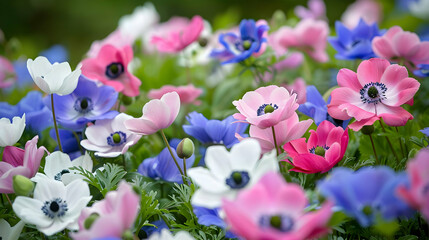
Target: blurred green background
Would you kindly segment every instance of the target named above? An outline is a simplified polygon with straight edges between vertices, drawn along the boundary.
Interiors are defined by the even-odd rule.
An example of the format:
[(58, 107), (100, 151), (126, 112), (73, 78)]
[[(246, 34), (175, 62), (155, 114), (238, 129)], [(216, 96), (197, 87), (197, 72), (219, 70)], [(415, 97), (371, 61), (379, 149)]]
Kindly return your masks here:
[[(65, 0), (61, 1), (49, 0), (0, 0), (0, 28), (8, 40), (14, 39), (20, 54), (24, 53), (28, 57), (36, 57), (41, 50), (48, 48), (54, 44), (62, 44), (69, 50), (70, 61), (73, 65), (79, 62), (94, 40), (102, 39), (116, 29), (120, 17), (127, 14), (131, 14), (136, 6), (142, 5), (147, 1), (129, 0)], [(212, 23), (215, 28), (226, 27), (238, 24), (242, 18), (269, 19), (276, 10), (280, 9), (288, 16), (293, 15), (293, 10), (296, 5), (306, 5), (308, 0), (269, 0), (265, 1), (255, 0), (217, 0), (183, 0), (179, 1), (173, 0), (158, 0), (152, 1), (160, 16), (162, 22), (167, 20), (172, 16), (180, 16), (191, 17), (198, 14)], [(331, 25), (339, 18), (346, 8), (354, 0), (325, 0), (328, 18)]]

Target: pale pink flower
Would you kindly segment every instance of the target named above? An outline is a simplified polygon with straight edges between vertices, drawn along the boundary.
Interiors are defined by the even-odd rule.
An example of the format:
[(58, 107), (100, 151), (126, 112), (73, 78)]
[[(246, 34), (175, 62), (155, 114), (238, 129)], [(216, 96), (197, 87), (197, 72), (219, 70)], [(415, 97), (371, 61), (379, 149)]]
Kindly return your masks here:
[(198, 39), (204, 27), (203, 19), (197, 15), (192, 18), (190, 22), (186, 21), (187, 22), (183, 21), (183, 18), (173, 18), (165, 24), (166, 26), (161, 28), (160, 32), (155, 32), (151, 39), (151, 43), (157, 46), (158, 52), (172, 53), (176, 53), (181, 51), (189, 45)]
[(242, 99), (233, 101), (233, 104), (240, 113), (234, 113), (234, 119), (245, 121), (260, 128), (266, 128), (271, 127), (292, 116), (299, 105), (296, 102), (296, 94), (290, 94), (287, 89), (273, 85), (265, 87), (261, 87), (253, 91), (245, 93)]
[[(276, 141), (279, 147), (282, 146), (288, 142), (302, 137), (307, 130), (313, 122), (311, 119), (302, 121), (299, 121), (298, 115), (295, 113), (289, 118), (280, 122), (274, 126), (274, 129), (276, 137)], [(256, 139), (259, 143), (261, 147), (262, 151), (261, 153), (263, 154), (272, 150), (275, 149), (275, 145), (272, 130), (273, 129), (269, 128), (261, 129), (254, 125), (250, 125), (249, 134), (250, 138)], [(241, 141), (248, 138), (243, 138), (236, 132), (236, 137)]]
[(180, 109), (180, 98), (177, 92), (172, 92), (164, 94), (160, 99), (154, 99), (150, 101), (144, 105), (142, 110), (143, 114), (141, 118), (135, 118), (125, 121), (125, 125), (128, 130), (138, 134), (149, 135), (154, 133), (160, 130), (169, 127), (173, 123), (177, 116)]
[(203, 91), (201, 88), (197, 88), (193, 86), (195, 85), (190, 84), (189, 85), (183, 86), (178, 86), (178, 87), (170, 85), (164, 85), (162, 88), (154, 90), (149, 91), (148, 96), (149, 98), (154, 99), (159, 99), (165, 94), (171, 92), (175, 92), (179, 94), (181, 104), (188, 104), (192, 103), (196, 105), (198, 105), (202, 102), (195, 99), (200, 96)]
[(119, 49), (125, 47), (126, 45), (130, 45), (133, 43), (131, 38), (129, 38), (122, 34), (119, 30), (116, 30), (111, 33), (105, 38), (103, 40), (95, 41), (91, 44), (90, 50), (86, 53), (89, 58), (96, 58), (99, 52), (103, 46), (108, 44), (113, 46)]
[(403, 186), (399, 186), (397, 190), (397, 194), (407, 203), (414, 208), (419, 210), (427, 221), (429, 222), (429, 161), (429, 149), (425, 148), (425, 149), (420, 150), (414, 158), (407, 163), (407, 171), (410, 181), (410, 187)]
[(306, 102), (306, 84), (303, 78), (300, 77), (296, 79), (295, 80), (292, 84), (287, 84), (284, 86), (289, 92), (298, 94), (297, 95), (297, 102), (298, 104), (302, 104)]
[(308, 9), (303, 6), (299, 6), (295, 7), (294, 11), (297, 16), (302, 19), (316, 19), (314, 20), (321, 19), (325, 19), (326, 17), (326, 8), (325, 4), (323, 0), (309, 0), (308, 3)]
[(328, 61), (328, 56), (326, 52), (327, 38), (329, 31), (328, 25), (325, 21), (319, 20), (307, 19), (303, 19), (293, 28), (285, 26), (280, 28), (275, 34), (279, 45), (285, 49), (295, 48), (306, 53), (315, 60), (319, 62), (324, 62)]
[(242, 190), (235, 201), (224, 200), (222, 208), (225, 212), (226, 217), (226, 221), (231, 227), (231, 231), (245, 239), (253, 240), (274, 239), (290, 240), (303, 239), (311, 239), (319, 237), (329, 232), (327, 225), (332, 215), (332, 202), (325, 203), (319, 210), (311, 212), (307, 212), (303, 209), (307, 208), (308, 202), (304, 191), (299, 185), (292, 183), (286, 183), (281, 175), (271, 172), (263, 176), (256, 185), (247, 190)]
[[(103, 200), (96, 202), (90, 207), (84, 208), (78, 220), (79, 230), (77, 233), (72, 233), (71, 237), (76, 240), (87, 240), (108, 237), (114, 237), (121, 238), (124, 232), (128, 230), (131, 231), (138, 213), (140, 199), (139, 195), (134, 192), (131, 186), (124, 181), (122, 181), (119, 185), (116, 191), (112, 191), (108, 192)], [(89, 228), (85, 228), (85, 220), (93, 214), (98, 214), (98, 218), (91, 224)]]
[(135, 76), (129, 72), (128, 65), (133, 58), (133, 51), (131, 46), (127, 45), (121, 48), (118, 48), (110, 44), (106, 44), (99, 50), (97, 57), (84, 59), (82, 62), (82, 74), (91, 79), (99, 81), (105, 85), (113, 87), (116, 91), (121, 92), (125, 95), (133, 97), (139, 95), (139, 86), (141, 85), (141, 81)]
[(357, 0), (349, 6), (341, 16), (341, 20), (347, 28), (352, 29), (356, 27), (362, 18), (367, 24), (371, 25), (375, 23), (379, 23), (382, 18), (382, 6), (377, 1), (371, 0)]
[(429, 42), (427, 41), (421, 42), (417, 34), (407, 31), (403, 31), (401, 27), (397, 26), (394, 26), (387, 31), (383, 36), (375, 37), (372, 42), (372, 46), (374, 53), (383, 58), (387, 59), (392, 62), (395, 62), (406, 65), (408, 69), (415, 69), (418, 64), (424, 64), (429, 63)]
[(333, 90), (331, 94), (331, 102), (328, 106), (328, 111), (329, 115), (336, 119), (345, 120), (353, 117), (357, 120), (348, 126), (355, 131), (359, 130), (365, 125), (370, 125), (382, 118), (387, 125), (392, 126), (404, 126), (408, 120), (413, 119), (412, 115), (400, 106), (406, 103), (412, 104), (413, 97), (419, 88), (421, 84), (413, 78), (408, 77), (408, 73), (406, 68), (395, 64), (391, 65), (388, 60), (383, 59), (373, 58), (364, 61), (359, 65), (356, 73), (348, 69), (341, 69), (337, 76), (339, 88)]
[(12, 86), (15, 81), (16, 81), (14, 68), (10, 61), (7, 59), (1, 56), (0, 57), (0, 88), (6, 88)]
[(21, 149), (16, 147), (10, 146), (6, 146), (4, 149), (2, 162), (1, 160), (0, 165), (0, 193), (14, 193), (13, 186), (13, 176), (18, 175), (24, 176), (28, 178), (32, 178), (37, 172), (40, 166), (40, 162), (45, 152), (48, 153), (45, 147), (37, 148), (38, 136), (36, 135), (33, 139), (28, 141), (25, 146), (25, 149)]
[(294, 167), (291, 171), (307, 173), (316, 173), (320, 172), (323, 173), (328, 171), (334, 167), (343, 157), (347, 147), (349, 139), (348, 133), (348, 129), (345, 130), (341, 127), (337, 127), (329, 121), (325, 120), (318, 127), (316, 131), (310, 129), (310, 136), (307, 142), (304, 137), (285, 144), (283, 148), (292, 159), (292, 161), (284, 160), (289, 163)]

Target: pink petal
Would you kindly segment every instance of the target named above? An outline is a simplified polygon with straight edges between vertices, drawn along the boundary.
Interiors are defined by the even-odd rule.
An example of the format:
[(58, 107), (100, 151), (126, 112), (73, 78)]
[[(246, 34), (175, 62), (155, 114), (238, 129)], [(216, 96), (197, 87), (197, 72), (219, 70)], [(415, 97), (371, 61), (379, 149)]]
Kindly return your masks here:
[(139, 134), (146, 135), (150, 135), (160, 130), (157, 125), (150, 120), (143, 118), (138, 118), (136, 119), (130, 119), (125, 121), (124, 124), (127, 129), (132, 132)]
[(367, 125), (371, 125), (376, 121), (380, 119), (379, 117), (375, 116), (370, 118), (369, 118), (361, 120), (362, 121), (356, 121), (351, 124), (349, 124), (349, 128), (355, 131), (359, 131), (363, 126)]
[(407, 31), (396, 34), (393, 38), (392, 41), (394, 49), (395, 49), (398, 54), (398, 56), (408, 57), (409, 56), (413, 56), (418, 50), (418, 46), (417, 48), (415, 47), (419, 45), (420, 41), (419, 38), (416, 33), (406, 32)]
[(380, 80), (387, 67), (390, 65), (389, 61), (388, 61), (384, 59), (375, 58), (371, 58), (373, 59), (366, 60), (361, 63), (358, 67), (357, 71), (357, 75), (358, 79), (361, 84), (361, 86), (363, 86), (368, 83), (374, 82), (380, 82)]
[(341, 155), (341, 147), (339, 143), (337, 142), (336, 142), (329, 146), (331, 147), (325, 152), (325, 159), (327, 160), (328, 164), (322, 172), (326, 172), (333, 168), (340, 160), (341, 162), (343, 155)]
[(328, 137), (331, 131), (336, 128), (334, 124), (329, 121), (326, 120), (319, 124), (319, 125), (316, 131), (318, 139), (318, 141), (317, 145), (321, 146), (326, 145)]
[(391, 42), (386, 39), (387, 38), (379, 37), (375, 37), (372, 41), (372, 48), (375, 54), (378, 56), (386, 59), (390, 59), (396, 56), (397, 56), (397, 54), (394, 49)]
[(426, 63), (429, 59), (429, 43), (428, 41), (424, 41), (419, 44), (419, 47), (416, 53), (412, 56), (410, 56), (410, 61), (411, 59), (414, 63), (415, 64), (421, 64)]
[(360, 83), (357, 77), (357, 74), (349, 69), (343, 68), (338, 72), (337, 79), (338, 84), (340, 87), (344, 87), (349, 88), (356, 92), (359, 92), (362, 88), (363, 87)]
[(379, 104), (377, 108), (378, 113), (377, 115), (382, 118), (385, 123), (389, 126), (404, 126), (408, 120), (414, 119), (413, 118), (413, 116), (408, 112), (404, 109), (400, 107), (390, 107), (383, 104)]
[(420, 84), (416, 79), (407, 77), (407, 78), (402, 79), (395, 87), (388, 88), (385, 94), (386, 95), (386, 99), (382, 101), (385, 105), (397, 107), (397, 106), (401, 106), (402, 104), (409, 103), (410, 100), (413, 100), (413, 98), (420, 86)]

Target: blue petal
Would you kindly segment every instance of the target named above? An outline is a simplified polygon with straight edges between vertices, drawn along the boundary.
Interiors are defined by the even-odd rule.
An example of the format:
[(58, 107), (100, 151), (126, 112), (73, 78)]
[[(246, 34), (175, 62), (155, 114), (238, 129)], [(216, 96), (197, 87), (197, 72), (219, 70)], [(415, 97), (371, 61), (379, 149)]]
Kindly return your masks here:
[(352, 35), (351, 31), (340, 22), (338, 21), (336, 21), (335, 26), (338, 37), (339, 42), (341, 42), (343, 46), (347, 46), (352, 43)]
[(256, 25), (254, 20), (253, 19), (247, 20), (243, 19), (240, 24), (239, 28), (240, 28), (241, 39), (244, 40), (256, 40), (257, 38)]
[(207, 123), (206, 127), (206, 131), (209, 136), (212, 140), (212, 142), (217, 143), (223, 143), (223, 139), (227, 131), (227, 130), (224, 124), (222, 124), (222, 122), (218, 120), (209, 120)]

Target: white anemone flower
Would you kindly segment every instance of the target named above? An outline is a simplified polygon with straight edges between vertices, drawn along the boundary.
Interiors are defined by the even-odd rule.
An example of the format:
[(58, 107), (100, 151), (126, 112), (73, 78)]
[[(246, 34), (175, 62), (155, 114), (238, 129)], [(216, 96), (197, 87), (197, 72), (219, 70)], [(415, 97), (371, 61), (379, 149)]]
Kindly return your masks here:
[(57, 151), (44, 158), (46, 159), (45, 163), (44, 172), (46, 174), (37, 173), (35, 177), (32, 178), (33, 181), (38, 182), (40, 178), (48, 178), (53, 180), (62, 181), (66, 185), (77, 179), (84, 179), (84, 176), (80, 174), (78, 170), (73, 170), (69, 168), (76, 167), (81, 167), (87, 171), (92, 172), (93, 165), (93, 161), (88, 153), (75, 159), (76, 160), (71, 161), (68, 155), (59, 151)]
[(172, 234), (168, 229), (162, 229), (160, 233), (155, 233), (150, 236), (148, 240), (194, 240), (194, 239), (188, 232), (182, 231), (178, 232), (174, 237)]
[(0, 219), (0, 239), (5, 240), (18, 240), (19, 237), (25, 225), (26, 224), (22, 221), (19, 221), (15, 226), (11, 227), (7, 221), (3, 219)]
[(412, 1), (409, 3), (409, 7), (410, 11), (413, 15), (422, 19), (424, 19), (429, 20), (429, 0), (421, 0), (417, 1)]
[(95, 124), (88, 127), (85, 132), (87, 139), (81, 141), (81, 145), (86, 149), (91, 151), (95, 151), (96, 156), (111, 158), (116, 157), (123, 154), (127, 151), (129, 147), (137, 143), (141, 136), (130, 131), (125, 127), (124, 122), (129, 119), (134, 118), (124, 113), (119, 113), (114, 119), (98, 120), (95, 123)]
[(25, 114), (23, 114), (22, 118), (18, 117), (13, 117), (12, 122), (7, 118), (1, 118), (0, 121), (0, 146), (2, 147), (9, 146), (13, 146), (20, 139), (22, 135), (26, 125), (25, 122)]
[(27, 61), (27, 67), (30, 74), (33, 80), (39, 88), (43, 91), (48, 94), (68, 95), (76, 89), (78, 81), (78, 79), (81, 74), (80, 65), (72, 72), (70, 66), (68, 62), (57, 63), (51, 64), (47, 58), (42, 56), (38, 56), (35, 60), (29, 59)]
[(205, 160), (208, 169), (201, 167), (192, 168), (188, 170), (188, 174), (200, 188), (192, 195), (191, 204), (208, 208), (216, 208), (221, 206), (223, 197), (233, 201), (240, 190), (248, 188), (252, 186), (267, 172), (278, 172), (278, 163), (275, 151), (265, 154), (260, 160), (261, 148), (258, 142), (253, 139), (245, 139), (232, 147), (229, 153), (224, 146), (212, 146), (207, 149)]
[(143, 6), (139, 6), (135, 8), (132, 14), (124, 16), (120, 18), (118, 28), (121, 34), (129, 38), (133, 41), (140, 37), (143, 37), (147, 31), (153, 27), (159, 22), (159, 15), (155, 8), (153, 4), (147, 1)]
[(59, 232), (66, 228), (72, 230), (78, 230), (77, 220), (81, 213), (82, 209), (86, 207), (91, 198), (87, 183), (79, 179), (74, 181), (66, 186), (61, 182), (45, 178), (41, 178), (37, 183), (34, 192), (34, 198), (19, 196), (16, 198), (12, 206), (14, 211), (18, 217), (26, 223), (35, 225), (39, 231), (49, 236)]

